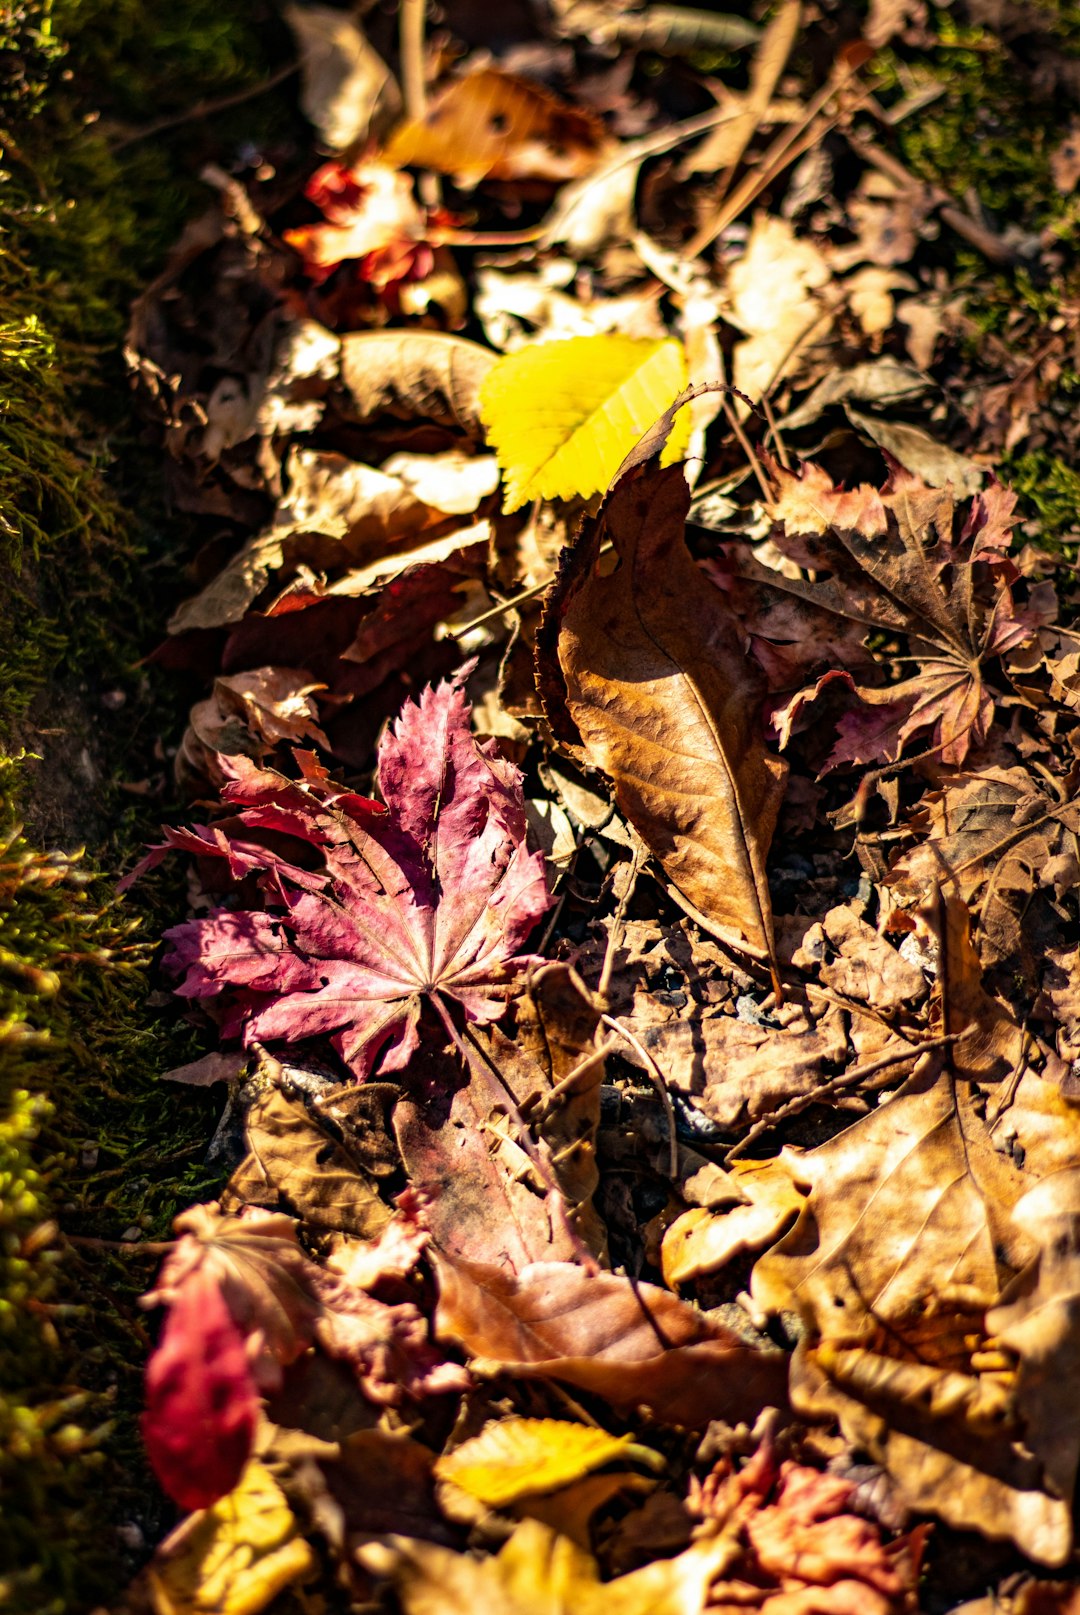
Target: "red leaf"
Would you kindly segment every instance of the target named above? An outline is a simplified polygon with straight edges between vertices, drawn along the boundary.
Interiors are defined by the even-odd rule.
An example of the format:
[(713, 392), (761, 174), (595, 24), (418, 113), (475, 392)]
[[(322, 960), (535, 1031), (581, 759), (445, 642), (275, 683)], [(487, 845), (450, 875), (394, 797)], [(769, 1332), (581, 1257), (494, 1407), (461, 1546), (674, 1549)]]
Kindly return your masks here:
[[(490, 1022), (502, 1014), (510, 987), (525, 961), (514, 957), (550, 903), (542, 855), (528, 853), (520, 774), (470, 733), (468, 706), (457, 681), (424, 691), (418, 706), (409, 702), (379, 748), (378, 782), (388, 810), (336, 787), (310, 754), (296, 754), (305, 774), (299, 783), (235, 759), (237, 778), (222, 794), (241, 811), (198, 836), (201, 853), (226, 859), (232, 875), (261, 866), (266, 911), (224, 911), (175, 927), (165, 966), (183, 974), (182, 996), (215, 999), (229, 988), (223, 1031), (251, 1041), (303, 1039), (335, 1032), (334, 1044), (359, 1078), (367, 1077), (381, 1049), (384, 1069), (401, 1069), (417, 1049), (420, 1006), (430, 1000), (447, 1022), (446, 999), (458, 1002), (471, 1022)], [(296, 837), (318, 852), (319, 868), (303, 868), (249, 838), (253, 829)]]
[(260, 1403), (243, 1334), (237, 1326), (211, 1272), (204, 1265), (190, 1274), (171, 1307), (159, 1344), (146, 1369), (146, 1407), (141, 1427), (152, 1467), (165, 1492), (187, 1511), (208, 1507), (235, 1487), (251, 1452)]

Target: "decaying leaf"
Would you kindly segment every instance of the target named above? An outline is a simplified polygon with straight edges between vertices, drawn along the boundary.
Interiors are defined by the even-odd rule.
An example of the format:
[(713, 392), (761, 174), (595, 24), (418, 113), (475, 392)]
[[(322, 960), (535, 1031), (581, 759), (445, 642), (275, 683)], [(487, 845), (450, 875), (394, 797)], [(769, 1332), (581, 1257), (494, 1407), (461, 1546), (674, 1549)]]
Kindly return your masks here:
[(147, 1576), (156, 1615), (256, 1615), (289, 1587), (308, 1578), (318, 1568), (314, 1549), (298, 1534), (297, 1523), (279, 1486), (264, 1464), (253, 1458), (245, 1467), (236, 1487), (207, 1509), (191, 1516), (158, 1546)]
[[(484, 423), (507, 482), (504, 509), (512, 512), (536, 497), (568, 499), (603, 492), (643, 432), (663, 413), (686, 384), (686, 361), (681, 345), (672, 341), (643, 341), (619, 335), (602, 335), (529, 345), (496, 361), (481, 385), (480, 399)], [(685, 416), (664, 448), (663, 464), (678, 460), (690, 428)]]
[(479, 400), (481, 384), (497, 357), (478, 343), (440, 332), (416, 330), (391, 330), (348, 334), (341, 341), (341, 379), (358, 416), (365, 421), (384, 411), (411, 417), (430, 418), (476, 437), (481, 435)]
[(593, 167), (604, 154), (607, 145), (602, 125), (590, 114), (563, 101), (529, 79), (484, 67), (446, 86), (433, 99), (422, 118), (398, 127), (383, 154), (391, 166), (418, 166), (453, 175), (460, 185), (471, 186), (486, 178), (508, 180), (534, 178), (555, 181), (571, 179)]
[[(765, 862), (783, 791), (784, 766), (766, 751), (758, 718), (759, 690), (735, 618), (693, 562), (682, 538), (690, 496), (680, 470), (648, 463), (622, 475), (596, 518), (586, 522), (546, 604), (547, 654), (558, 662), (550, 677), (565, 680), (566, 707), (583, 741), (587, 760), (612, 777), (617, 803), (684, 897), (717, 929), (770, 960), (775, 954)], [(616, 553), (613, 571), (600, 553), (609, 543)]]
[(853, 1509), (855, 1488), (849, 1480), (780, 1458), (768, 1433), (745, 1464), (737, 1470), (729, 1459), (722, 1459), (703, 1483), (694, 1482), (689, 1502), (693, 1512), (736, 1532), (742, 1550), (738, 1561), (712, 1586), (709, 1608), (721, 1615), (756, 1609), (768, 1615), (905, 1615), (913, 1609), (918, 1586), (923, 1530), (890, 1544), (882, 1540), (880, 1529)]
[[(1029, 642), (1043, 621), (1042, 604), (1022, 606), (1012, 593), (1019, 575), (1008, 554), (1014, 497), (998, 487), (974, 498), (962, 523), (951, 492), (932, 488), (903, 472), (895, 471), (881, 493), (865, 485), (845, 492), (819, 468), (807, 465), (797, 478), (777, 467), (782, 493), (771, 509), (776, 523), (772, 538), (785, 558), (814, 571), (814, 580), (769, 569), (752, 559), (740, 563), (741, 574), (770, 593), (783, 593), (799, 603), (812, 624), (824, 613), (873, 630), (907, 634), (918, 667), (909, 675), (879, 687), (833, 672), (796, 696), (776, 721), (782, 729), (833, 680), (845, 677), (860, 701), (876, 710), (871, 716), (858, 708), (839, 721), (837, 742), (825, 766), (896, 758), (906, 741), (929, 730), (933, 750), (945, 763), (962, 764), (969, 751), (985, 739), (994, 717), (995, 699), (984, 664)], [(867, 716), (880, 718), (871, 734)]]

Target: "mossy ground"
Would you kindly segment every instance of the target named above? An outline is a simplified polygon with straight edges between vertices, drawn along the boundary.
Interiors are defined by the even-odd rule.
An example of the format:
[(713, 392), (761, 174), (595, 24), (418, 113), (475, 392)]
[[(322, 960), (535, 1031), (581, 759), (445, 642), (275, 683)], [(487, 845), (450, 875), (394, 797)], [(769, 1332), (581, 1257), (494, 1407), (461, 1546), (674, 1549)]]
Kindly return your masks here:
[[(159, 1073), (193, 1053), (185, 1030), (152, 1002), (151, 941), (183, 904), (179, 888), (119, 904), (112, 882), (157, 821), (158, 805), (121, 788), (154, 768), (153, 741), (180, 734), (178, 694), (134, 665), (155, 639), (176, 582), (185, 535), (162, 517), (156, 459), (136, 443), (119, 356), (125, 306), (205, 196), (196, 176), (203, 160), (258, 143), (291, 104), (288, 89), (147, 138), (130, 138), (163, 117), (262, 83), (290, 52), (276, 7), (256, 0), (21, 0), (0, 17), (0, 559), (8, 587), (0, 604), (0, 1477), (0, 1604), (34, 1611), (80, 1609), (114, 1592), (166, 1515), (152, 1505), (134, 1427), (147, 1329), (135, 1301), (150, 1275), (134, 1257), (61, 1237), (113, 1240), (131, 1226), (162, 1236), (176, 1207), (213, 1190), (202, 1158), (216, 1106), (203, 1095), (159, 1084)], [(893, 71), (936, 78), (945, 94), (899, 134), (906, 163), (961, 194), (970, 186), (1001, 223), (1052, 229), (1067, 246), (1077, 231), (1077, 207), (1049, 185), (1049, 151), (1063, 124), (1059, 100), (1018, 69), (1016, 56), (987, 30), (966, 27), (956, 11), (931, 11), (939, 45)], [(1080, 287), (989, 271), (954, 241), (945, 269), (967, 285), (975, 334), (1005, 331), (1019, 307), (1036, 326), (1052, 321)], [(1075, 525), (1080, 472), (1053, 442), (1015, 454), (1005, 468), (1052, 539)], [(1080, 49), (1080, 13), (1048, 4), (1047, 36), (1063, 52)], [(1065, 372), (1057, 385), (1066, 401), (1080, 386), (1080, 376)], [(71, 856), (85, 838), (89, 857)]]
[[(7, 586), (0, 601), (0, 1606), (37, 1611), (79, 1609), (115, 1593), (148, 1539), (167, 1523), (139, 1456), (135, 1420), (148, 1331), (135, 1301), (152, 1276), (147, 1263), (79, 1240), (114, 1240), (129, 1227), (164, 1236), (176, 1209), (214, 1189), (202, 1161), (215, 1107), (202, 1095), (160, 1084), (159, 1073), (194, 1053), (190, 1033), (150, 1004), (152, 943), (181, 894), (118, 901), (114, 878), (159, 819), (159, 807), (122, 787), (154, 769), (154, 738), (178, 732), (178, 696), (135, 666), (161, 629), (161, 599), (175, 588), (184, 535), (162, 520), (159, 463), (137, 446), (119, 354), (127, 303), (206, 195), (196, 178), (202, 149), (227, 150), (227, 119), (188, 125), (182, 161), (171, 134), (129, 139), (158, 118), (259, 84), (288, 47), (275, 11), (239, 0), (28, 0), (0, 16), (0, 566)], [(256, 103), (241, 110), (247, 136), (274, 114)]]

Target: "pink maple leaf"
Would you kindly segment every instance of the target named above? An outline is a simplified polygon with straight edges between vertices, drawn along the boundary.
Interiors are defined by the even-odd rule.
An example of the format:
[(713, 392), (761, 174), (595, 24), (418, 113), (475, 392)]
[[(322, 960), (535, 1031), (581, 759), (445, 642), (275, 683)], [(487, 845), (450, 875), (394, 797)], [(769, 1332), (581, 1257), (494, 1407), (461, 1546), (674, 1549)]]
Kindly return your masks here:
[[(525, 960), (516, 957), (551, 902), (541, 854), (528, 852), (520, 773), (473, 736), (459, 679), (424, 691), (418, 705), (409, 702), (379, 745), (377, 779), (385, 807), (336, 786), (311, 754), (298, 752), (299, 782), (234, 757), (236, 776), (222, 794), (236, 816), (183, 834), (183, 845), (224, 861), (233, 878), (257, 869), (265, 907), (255, 911), (224, 909), (168, 931), (165, 967), (183, 976), (181, 996), (223, 1000), (222, 1031), (245, 1042), (280, 1040), (287, 1043), (332, 1033), (334, 1045), (359, 1079), (368, 1077), (381, 1050), (383, 1070), (403, 1069), (419, 1045), (419, 1017), (425, 1001), (435, 1006), (451, 1039), (457, 1040), (447, 1001), (461, 1005), (469, 1022), (497, 1020)], [(282, 853), (283, 836), (303, 843), (294, 854)]]

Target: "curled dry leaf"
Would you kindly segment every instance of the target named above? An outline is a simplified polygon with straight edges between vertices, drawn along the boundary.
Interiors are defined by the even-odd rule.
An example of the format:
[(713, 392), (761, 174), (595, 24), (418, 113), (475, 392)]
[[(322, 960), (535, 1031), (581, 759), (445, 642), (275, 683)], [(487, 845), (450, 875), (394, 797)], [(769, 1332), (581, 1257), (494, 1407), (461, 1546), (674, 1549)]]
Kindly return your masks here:
[(460, 1262), (439, 1254), (434, 1258), (440, 1293), (436, 1319), (436, 1335), (462, 1344), (478, 1370), (561, 1381), (604, 1397), (618, 1407), (646, 1406), (657, 1420), (700, 1429), (716, 1417), (745, 1417), (748, 1411), (782, 1398), (782, 1359), (772, 1352), (755, 1349), (729, 1329), (659, 1287), (612, 1273), (593, 1273), (567, 1262), (536, 1263), (511, 1276), (500, 1268)]
[[(245, 1040), (297, 1040), (334, 1033), (334, 1046), (358, 1077), (368, 1075), (381, 1052), (384, 1070), (402, 1069), (418, 1048), (421, 1007), (430, 1002), (453, 1037), (447, 1004), (456, 1001), (474, 1023), (496, 1020), (525, 961), (515, 957), (550, 902), (542, 855), (527, 851), (520, 774), (471, 737), (468, 708), (459, 684), (447, 682), (407, 706), (379, 744), (378, 782), (386, 807), (336, 787), (312, 757), (300, 754), (303, 782), (251, 768), (225, 790), (225, 800), (239, 810), (231, 821), (185, 836), (207, 856), (228, 859), (230, 872), (262, 871), (266, 908), (258, 911), (223, 910), (172, 929), (167, 966), (185, 979), (177, 991), (189, 998), (218, 1000), (227, 988), (224, 1030)], [(251, 837), (251, 831), (273, 831), (301, 842), (293, 857), (315, 855), (321, 868), (305, 867)]]
[(695, 1206), (676, 1218), (664, 1233), (661, 1250), (663, 1281), (673, 1289), (694, 1279), (718, 1271), (737, 1256), (771, 1246), (802, 1208), (804, 1197), (797, 1186), (797, 1177), (783, 1162), (750, 1160), (733, 1162), (728, 1174), (731, 1184), (730, 1205)]
[(693, 1511), (736, 1533), (742, 1550), (738, 1560), (711, 1589), (709, 1607), (716, 1615), (736, 1615), (756, 1609), (763, 1615), (911, 1615), (918, 1588), (923, 1530), (891, 1544), (883, 1541), (879, 1527), (853, 1511), (854, 1485), (848, 1480), (787, 1460), (781, 1462), (767, 1436), (741, 1469), (724, 1458), (703, 1482), (692, 1481), (689, 1505)]
[[(680, 469), (648, 462), (621, 475), (595, 519), (587, 520), (546, 601), (540, 668), (547, 703), (558, 728), (558, 708), (563, 703), (583, 741), (586, 759), (613, 779), (616, 801), (685, 899), (721, 934), (773, 960), (773, 926), (765, 863), (783, 792), (786, 767), (766, 750), (758, 717), (760, 693), (737, 620), (691, 558), (682, 537), (690, 496)], [(600, 552), (609, 544), (616, 554), (614, 571)]]

